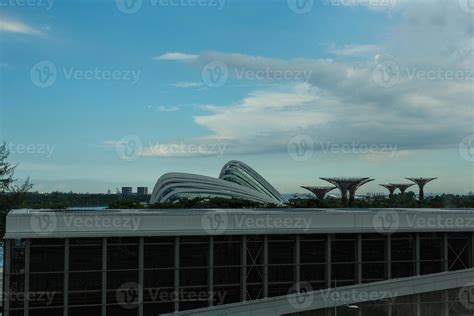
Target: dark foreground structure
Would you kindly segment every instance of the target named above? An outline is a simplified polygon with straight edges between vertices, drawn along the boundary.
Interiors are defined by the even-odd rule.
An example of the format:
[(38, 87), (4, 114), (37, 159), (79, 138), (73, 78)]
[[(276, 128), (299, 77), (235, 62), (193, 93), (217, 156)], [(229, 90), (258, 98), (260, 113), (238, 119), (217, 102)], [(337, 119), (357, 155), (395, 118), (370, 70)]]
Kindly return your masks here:
[(438, 179), (436, 178), (405, 178), (413, 182), (418, 185), (419, 189), (419, 192), (418, 197), (419, 201), (423, 201), (424, 199), (424, 186), (428, 183), (432, 181)]
[(317, 199), (322, 200), (324, 199), (327, 194), (328, 193), (333, 190), (337, 188), (336, 187), (326, 186), (318, 186), (314, 187), (308, 186), (303, 186), (301, 187), (311, 192), (315, 195)]
[(362, 186), (367, 183), (374, 181), (374, 179), (366, 178), (319, 178), (330, 183), (336, 186), (340, 190), (342, 203), (347, 205), (348, 198), (349, 194), (349, 205), (352, 205), (354, 203), (356, 191)]
[(401, 194), (405, 194), (407, 189), (414, 185), (415, 184), (395, 184), (396, 188), (398, 188), (399, 189)]
[(147, 316), (174, 313), (185, 315), (347, 315), (466, 315), (474, 313), (471, 295), (474, 289), (474, 248), (474, 210), (409, 210), (262, 209), (258, 210), (166, 210), (76, 211), (72, 212), (17, 210), (8, 214), (4, 262), (4, 315), (54, 316), (59, 315), (122, 315)]
[(389, 196), (391, 199), (394, 195), (394, 193), (397, 188), (398, 187), (394, 184), (378, 184), (381, 186), (385, 188), (389, 191)]

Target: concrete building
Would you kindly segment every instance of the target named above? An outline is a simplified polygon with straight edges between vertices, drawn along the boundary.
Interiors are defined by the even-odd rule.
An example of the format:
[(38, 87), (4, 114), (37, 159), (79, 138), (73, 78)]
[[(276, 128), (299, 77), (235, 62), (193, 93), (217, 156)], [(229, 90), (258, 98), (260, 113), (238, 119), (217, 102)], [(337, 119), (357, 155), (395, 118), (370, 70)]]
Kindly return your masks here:
[[(90, 315), (159, 315), (169, 313), (184, 315), (329, 315), (473, 315), (470, 283), (474, 281), (474, 210), (402, 209), (362, 209), (358, 210), (326, 209), (174, 210), (123, 210), (95, 211), (15, 210), (8, 214), (5, 239), (4, 274), (4, 315)], [(35, 299), (41, 293), (49, 293), (48, 300)]]
[(137, 187), (137, 195), (148, 195), (148, 187)]
[(131, 187), (122, 187), (121, 189), (122, 195), (132, 195), (133, 193), (133, 188)]

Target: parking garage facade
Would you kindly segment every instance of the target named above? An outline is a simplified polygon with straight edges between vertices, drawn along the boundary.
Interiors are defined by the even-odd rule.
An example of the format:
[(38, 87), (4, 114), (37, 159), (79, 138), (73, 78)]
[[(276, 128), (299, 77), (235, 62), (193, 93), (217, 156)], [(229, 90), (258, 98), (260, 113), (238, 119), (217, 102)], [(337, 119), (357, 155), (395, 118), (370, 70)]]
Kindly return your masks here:
[(5, 258), (5, 315), (152, 315), (271, 297), (282, 296), (302, 290), (308, 291), (399, 278), (473, 268), (473, 233), (436, 232), (432, 233), (398, 233), (386, 235), (369, 233), (347, 234), (272, 234), (250, 235), (194, 236), (79, 238), (40, 238), (7, 240)]

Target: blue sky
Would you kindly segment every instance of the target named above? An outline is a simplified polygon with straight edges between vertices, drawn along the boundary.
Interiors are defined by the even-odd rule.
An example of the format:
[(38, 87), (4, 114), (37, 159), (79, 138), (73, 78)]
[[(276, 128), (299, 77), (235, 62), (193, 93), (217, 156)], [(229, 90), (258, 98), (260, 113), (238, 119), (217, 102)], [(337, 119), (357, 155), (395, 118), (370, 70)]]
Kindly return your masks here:
[[(378, 180), (362, 188), (362, 192), (381, 192), (376, 183), (402, 182), (404, 176), (437, 176), (441, 179), (429, 185), (428, 191), (466, 193), (474, 189), (473, 80), (469, 75), (474, 68), (474, 12), (463, 1), (349, 0), (300, 0), (302, 12), (295, 8), (295, 0), (264, 1), (234, 0), (174, 0), (60, 1), (32, 0), (28, 6), (19, 0), (0, 0), (0, 136), (10, 147), (12, 160), (19, 163), (18, 178), (30, 177), (38, 191), (102, 192), (122, 186), (153, 185), (157, 178), (167, 171), (183, 171), (217, 176), (222, 165), (228, 160), (237, 159), (247, 162), (283, 192), (301, 192), (299, 185), (320, 184), (319, 176), (371, 176)], [(450, 72), (459, 72), (458, 78), (452, 79)]]

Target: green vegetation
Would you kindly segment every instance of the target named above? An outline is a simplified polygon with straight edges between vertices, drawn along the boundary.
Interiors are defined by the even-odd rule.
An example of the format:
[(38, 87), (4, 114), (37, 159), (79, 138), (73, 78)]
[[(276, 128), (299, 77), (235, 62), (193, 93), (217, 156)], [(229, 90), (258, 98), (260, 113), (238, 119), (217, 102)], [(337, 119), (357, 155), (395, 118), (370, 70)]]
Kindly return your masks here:
[(201, 198), (197, 198), (193, 199), (181, 199), (172, 203), (160, 203), (147, 206), (133, 201), (120, 201), (109, 205), (109, 209), (139, 209), (143, 208), (152, 209), (182, 209), (191, 208), (195, 209), (210, 208), (222, 208), (226, 209), (233, 208), (273, 208), (278, 206), (272, 204), (266, 205), (255, 202), (238, 199), (212, 198), (207, 199)]
[[(18, 207), (33, 208), (43, 208), (62, 209), (74, 207), (107, 207), (111, 209), (181, 209), (192, 208), (196, 209), (211, 208), (220, 208), (224, 209), (235, 208), (274, 208), (279, 206), (271, 204), (262, 204), (255, 202), (238, 199), (210, 198), (182, 199), (172, 203), (160, 203), (152, 205), (147, 205), (150, 196), (141, 196), (135, 195), (129, 196), (125, 196), (113, 194), (83, 194), (54, 192), (46, 194), (32, 193), (27, 193), (23, 202)], [(441, 195), (433, 197), (428, 197), (422, 202), (417, 201), (414, 193), (410, 192), (403, 195), (396, 195), (390, 199), (380, 196), (363, 199), (355, 201), (354, 208), (474, 208), (474, 196), (446, 195)], [(289, 204), (283, 207), (294, 208), (342, 208), (343, 206), (339, 198), (327, 197), (325, 200), (319, 200), (314, 198), (304, 199), (296, 199), (290, 200)]]
[(13, 184), (18, 180), (14, 178), (15, 168), (16, 170), (17, 165), (11, 165), (7, 160), (9, 153), (8, 149), (5, 143), (0, 145), (0, 233), (3, 237), (5, 230), (5, 219), (8, 212), (12, 209), (19, 208), (22, 204), (28, 191), (31, 189), (32, 186), (27, 179), (23, 184), (19, 185)]
[(24, 202), (20, 207), (37, 209), (41, 208), (60, 209), (75, 207), (106, 207), (118, 203), (134, 203), (138, 204), (142, 202), (149, 202), (149, 196), (141, 196), (137, 195), (127, 196), (123, 196), (119, 194), (91, 194), (87, 193), (83, 194), (75, 193), (66, 193), (56, 192), (43, 194), (35, 192), (26, 194)]
[[(355, 201), (353, 208), (474, 208), (474, 195), (470, 195), (466, 196), (446, 194), (430, 197), (426, 197), (424, 201), (419, 202), (413, 192), (407, 192), (409, 193), (395, 195), (391, 198), (378, 197)], [(295, 199), (290, 201), (289, 207), (300, 208), (339, 208), (344, 207), (339, 199), (329, 197), (323, 200), (311, 199)]]
[[(414, 193), (410, 192), (402, 195), (396, 195), (390, 199), (378, 196), (378, 197), (362, 200), (355, 200), (354, 208), (474, 208), (474, 196), (447, 195), (443, 195), (427, 198), (422, 202), (417, 201)], [(226, 199), (220, 198), (200, 199), (182, 199), (173, 203), (163, 203), (147, 206), (136, 201), (126, 200), (110, 204), (108, 208), (119, 209), (132, 209), (136, 208), (159, 209), (179, 209), (192, 208), (196, 209), (209, 208), (274, 208), (279, 206), (269, 204), (267, 205), (254, 202), (237, 199)], [(340, 199), (329, 197), (324, 200), (310, 199), (294, 199), (285, 207), (292, 208), (342, 208), (343, 206)]]

